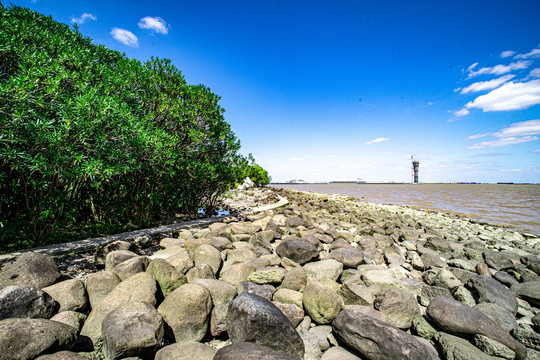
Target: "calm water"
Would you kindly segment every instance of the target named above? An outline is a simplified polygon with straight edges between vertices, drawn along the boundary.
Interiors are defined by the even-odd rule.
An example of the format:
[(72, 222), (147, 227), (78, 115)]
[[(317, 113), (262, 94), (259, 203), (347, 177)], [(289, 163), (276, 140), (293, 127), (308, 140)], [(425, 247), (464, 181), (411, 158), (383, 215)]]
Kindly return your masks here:
[(421, 184), (415, 185), (405, 184), (288, 184), (273, 186), (312, 192), (342, 194), (352, 196), (368, 202), (387, 204), (404, 205), (459, 214), (478, 220), (494, 224), (503, 224), (508, 225), (515, 229), (540, 235), (540, 185), (467, 184)]

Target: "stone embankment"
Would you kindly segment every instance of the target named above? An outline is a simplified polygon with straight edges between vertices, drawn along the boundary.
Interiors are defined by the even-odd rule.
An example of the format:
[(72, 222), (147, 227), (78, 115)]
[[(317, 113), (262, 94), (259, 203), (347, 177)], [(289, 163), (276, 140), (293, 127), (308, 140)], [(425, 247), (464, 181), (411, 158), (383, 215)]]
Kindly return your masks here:
[(198, 228), (172, 230), (159, 236), (159, 247), (149, 241), (116, 241), (100, 246), (92, 260), (100, 270), (69, 278), (59, 271), (58, 264), (70, 260), (56, 259), (43, 253), (27, 252), (4, 264), (0, 272), (0, 359), (74, 360), (79, 359), (321, 359), (326, 360), (379, 359), (540, 359), (540, 314), (540, 239), (530, 234), (523, 234), (442, 214), (388, 205), (369, 204), (341, 196), (305, 193), (288, 190), (255, 189), (238, 192), (230, 203), (271, 196), (285, 206), (263, 208), (259, 211), (226, 217), (217, 222)]

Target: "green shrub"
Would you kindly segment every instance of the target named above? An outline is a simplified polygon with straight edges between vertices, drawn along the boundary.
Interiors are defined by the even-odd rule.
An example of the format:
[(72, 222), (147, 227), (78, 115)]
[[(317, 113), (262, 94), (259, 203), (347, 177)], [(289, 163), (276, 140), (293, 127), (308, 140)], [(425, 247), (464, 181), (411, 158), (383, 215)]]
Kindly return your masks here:
[(224, 110), (218, 105), (220, 98), (203, 85), (188, 85), (179, 70), (172, 65), (170, 60), (153, 58), (144, 64), (123, 54), (92, 43), (90, 39), (51, 18), (20, 7), (4, 7), (0, 4), (0, 251), (65, 240), (69, 237), (83, 236), (85, 231), (98, 228), (118, 232), (127, 221), (143, 226), (155, 223), (162, 215), (173, 212), (196, 213), (199, 208), (213, 209), (218, 198), (237, 178), (243, 158), (237, 154), (240, 144), (223, 117)]

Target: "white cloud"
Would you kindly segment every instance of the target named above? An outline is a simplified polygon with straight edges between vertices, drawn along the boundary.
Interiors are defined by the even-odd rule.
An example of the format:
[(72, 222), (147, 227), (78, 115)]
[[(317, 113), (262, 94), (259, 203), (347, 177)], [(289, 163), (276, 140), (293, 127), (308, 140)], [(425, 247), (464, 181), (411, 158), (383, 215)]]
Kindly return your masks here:
[(114, 27), (111, 31), (110, 34), (112, 35), (114, 39), (128, 46), (133, 47), (138, 47), (139, 43), (137, 36), (136, 36), (131, 32), (127, 30)]
[(474, 63), (467, 68), (468, 73), (469, 72), (473, 72), (472, 71), (479, 63), (477, 62), (475, 63)]
[(500, 55), (501, 58), (505, 58), (513, 56), (515, 53), (515, 51), (503, 51)]
[(462, 109), (454, 112), (454, 116), (458, 117), (462, 117), (467, 115), (471, 112), (468, 109), (464, 108)]
[(510, 65), (497, 65), (493, 67), (488, 67), (482, 68), (477, 71), (473, 71), (469, 66), (469, 78), (475, 77), (475, 76), (487, 74), (496, 75), (502, 75), (510, 72), (514, 70), (527, 69), (532, 63), (532, 61), (519, 61), (508, 64)]
[(516, 76), (509, 74), (510, 75), (505, 75), (496, 79), (488, 81), (477, 82), (470, 85), (465, 88), (461, 89), (460, 93), (465, 94), (471, 92), (477, 92), (494, 89), (498, 87), (502, 84), (507, 82)]
[(477, 97), (474, 101), (467, 103), (466, 107), (469, 109), (472, 108), (481, 108), (484, 112), (495, 111), (501, 111), (520, 110), (528, 108), (535, 105), (540, 104), (540, 79), (521, 83), (519, 82), (509, 82), (494, 90), (485, 95)]
[(506, 146), (538, 140), (538, 137), (534, 136), (525, 136), (523, 137), (509, 137), (478, 143), (471, 146), (467, 147), (467, 149), (481, 149), (495, 147), (501, 147)]
[(492, 135), (492, 133), (480, 133), (482, 134), (477, 134), (469, 136), (470, 137), (466, 138), (472, 140), (481, 138)]
[(139, 21), (138, 26), (142, 29), (150, 30), (156, 33), (163, 34), (167, 34), (169, 30), (169, 26), (162, 18), (158, 17), (152, 17), (148, 16), (143, 18)]
[(529, 77), (540, 78), (540, 68), (536, 68), (530, 71), (532, 72), (529, 73)]
[(540, 153), (540, 149), (536, 149), (536, 150), (531, 151), (534, 153)]
[(78, 18), (77, 18), (73, 16), (71, 17), (71, 21), (72, 23), (83, 24), (89, 19), (90, 20), (96, 21), (97, 19), (97, 17), (92, 14), (88, 13), (84, 13)]
[(514, 123), (498, 132), (492, 135), (498, 137), (524, 136), (527, 135), (536, 135), (540, 134), (540, 119), (535, 119), (537, 120), (532, 120)]
[(529, 53), (523, 54), (519, 54), (514, 57), (516, 59), (521, 59), (536, 58), (540, 57), (540, 48), (534, 48), (536, 49), (532, 49)]
[(374, 139), (370, 141), (365, 142), (365, 144), (370, 145), (375, 143), (379, 143), (384, 141), (388, 141), (390, 139), (388, 138), (381, 137)]

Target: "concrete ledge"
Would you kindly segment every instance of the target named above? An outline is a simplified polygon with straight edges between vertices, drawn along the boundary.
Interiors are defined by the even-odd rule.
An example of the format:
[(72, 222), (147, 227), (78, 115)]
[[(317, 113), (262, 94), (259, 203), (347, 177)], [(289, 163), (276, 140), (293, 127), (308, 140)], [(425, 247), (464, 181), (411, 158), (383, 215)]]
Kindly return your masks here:
[[(53, 256), (59, 256), (75, 252), (92, 251), (100, 245), (119, 240), (135, 242), (141, 240), (152, 238), (164, 233), (171, 233), (172, 235), (180, 230), (203, 227), (222, 220), (228, 216), (205, 218), (152, 228), (127, 232), (95, 238), (66, 243), (52, 245), (12, 252), (0, 255), (0, 264), (12, 260), (26, 252), (36, 252)], [(273, 209), (286, 205), (289, 201), (285, 198), (279, 196), (280, 200), (276, 203), (250, 209), (241, 213), (240, 214), (251, 214)], [(238, 214), (233, 214), (229, 216), (237, 216)]]

